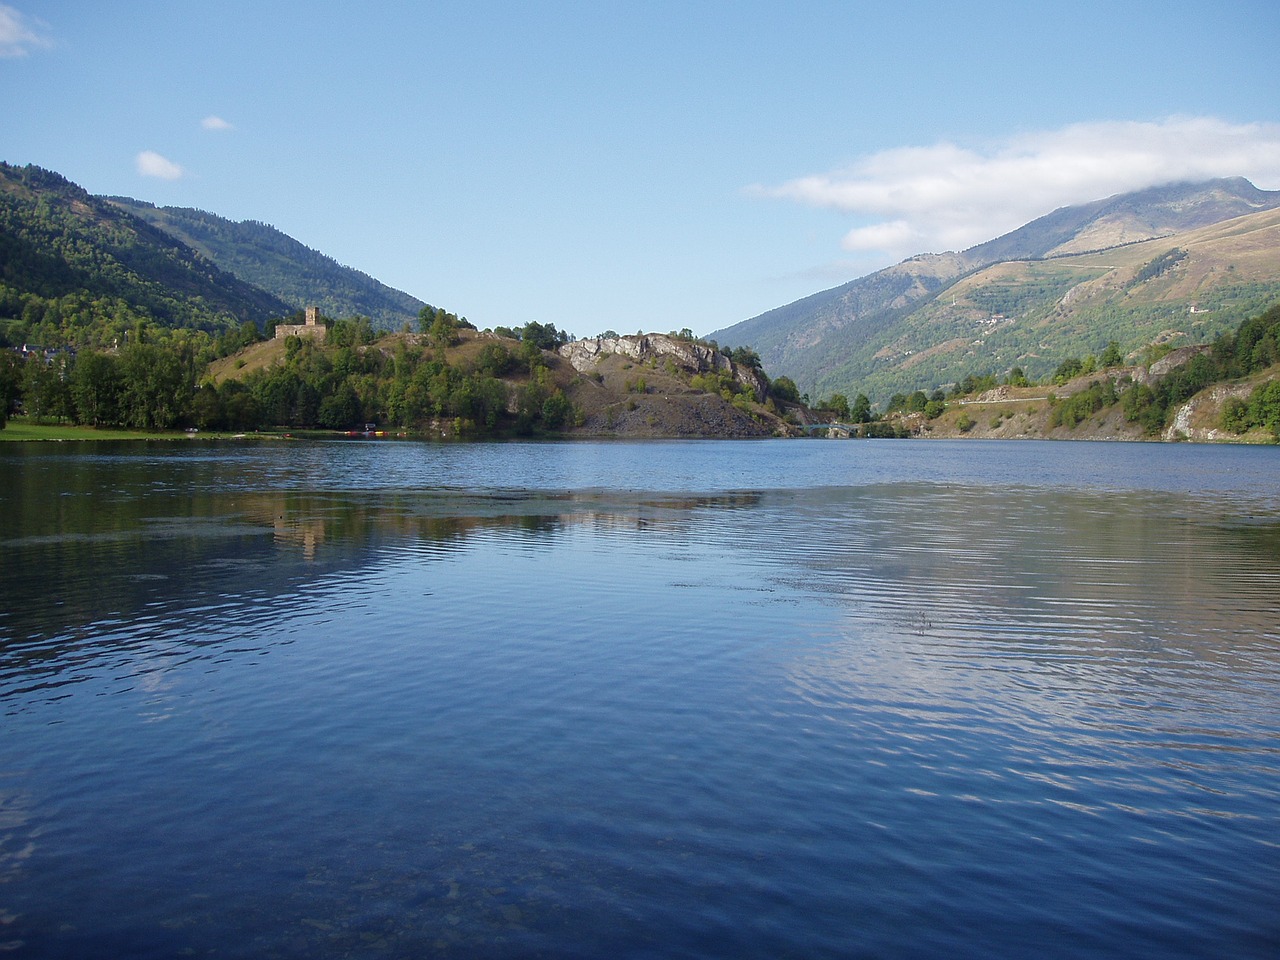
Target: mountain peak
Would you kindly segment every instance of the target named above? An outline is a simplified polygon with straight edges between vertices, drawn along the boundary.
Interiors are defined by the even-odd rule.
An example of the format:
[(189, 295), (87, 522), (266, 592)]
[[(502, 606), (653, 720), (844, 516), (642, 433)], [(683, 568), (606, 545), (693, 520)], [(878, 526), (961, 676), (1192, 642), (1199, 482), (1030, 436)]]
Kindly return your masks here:
[[(887, 268), (767, 312), (712, 334), (721, 343), (745, 344), (756, 350), (768, 369), (787, 376), (813, 394), (893, 391), (912, 381), (945, 380), (953, 368), (968, 366), (961, 374), (1045, 363), (1045, 356), (1100, 349), (1118, 333), (1141, 347), (1147, 334), (1179, 337), (1243, 319), (1239, 311), (1254, 309), (1274, 290), (1280, 297), (1280, 270), (1274, 265), (1275, 225), (1251, 220), (1240, 230), (1252, 233), (1254, 249), (1211, 247), (1202, 229), (1244, 217), (1275, 218), (1265, 211), (1280, 209), (1280, 191), (1263, 191), (1243, 177), (1169, 183), (1058, 209), (1001, 236), (956, 253), (914, 256)], [(1079, 296), (1088, 280), (1110, 275), (1088, 298)], [(1190, 254), (1169, 255), (1180, 244), (1201, 244)], [(1174, 289), (1179, 274), (1186, 280)]]
[(1280, 205), (1280, 191), (1262, 191), (1243, 176), (1198, 182), (1176, 182), (1154, 186), (1082, 204), (1062, 207), (1011, 232), (963, 251), (973, 267), (1006, 260), (1022, 260), (1098, 251), (1201, 227)]

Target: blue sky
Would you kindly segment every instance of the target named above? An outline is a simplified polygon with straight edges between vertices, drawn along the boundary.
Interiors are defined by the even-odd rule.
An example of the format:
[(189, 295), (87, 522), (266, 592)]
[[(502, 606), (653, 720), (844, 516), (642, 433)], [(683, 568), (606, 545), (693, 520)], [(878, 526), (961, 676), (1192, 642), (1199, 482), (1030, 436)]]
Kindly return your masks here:
[(89, 190), (267, 222), (340, 261), (485, 327), (548, 321), (576, 335), (690, 328), (703, 335), (919, 252), (964, 248), (1058, 207), (1160, 182), (1239, 174), (1280, 190), (1280, 5), (1273, 1), (1032, 3), (1020, 2), (490, 2), (354, 3), (17, 0), (0, 8), (0, 160), (54, 169)]

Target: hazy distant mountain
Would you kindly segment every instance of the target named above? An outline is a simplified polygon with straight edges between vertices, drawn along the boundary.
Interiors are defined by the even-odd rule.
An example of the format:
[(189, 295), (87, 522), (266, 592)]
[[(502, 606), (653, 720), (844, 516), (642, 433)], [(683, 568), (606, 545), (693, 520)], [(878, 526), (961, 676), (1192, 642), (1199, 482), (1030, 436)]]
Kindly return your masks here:
[(0, 162), (0, 319), (58, 326), (68, 317), (83, 325), (105, 318), (117, 328), (126, 328), (138, 320), (151, 319), (168, 326), (216, 330), (251, 320), (260, 324), (290, 312), (289, 306), (266, 292), (222, 270), (177, 239), (120, 208), (90, 194), (58, 174), (33, 166), (18, 167)]
[(235, 222), (194, 208), (162, 207), (129, 198), (111, 197), (109, 201), (175, 236), (205, 256), (222, 269), (274, 295), (295, 310), (317, 305), (323, 314), (336, 319), (358, 315), (368, 317), (377, 328), (397, 330), (407, 321), (415, 322), (425, 303), (304, 245), (268, 224), (252, 221)]
[[(1160, 335), (1212, 336), (1280, 296), (1280, 240), (1269, 220), (1248, 221), (1234, 239), (1211, 242), (1195, 233), (1202, 228), (1280, 208), (1280, 191), (1261, 191), (1243, 177), (1152, 188), (1054, 211), (1005, 235), (958, 253), (924, 254), (713, 333), (720, 344), (752, 346), (772, 373), (790, 376), (802, 390), (816, 397), (863, 392), (879, 401), (900, 390), (945, 384), (971, 373), (1004, 372), (1017, 364), (1033, 375), (1074, 352), (1101, 350), (1111, 338), (1134, 350)], [(1160, 282), (1140, 288), (1133, 281), (1147, 265)], [(1195, 287), (1171, 282), (1177, 276), (1196, 276)], [(1162, 266), (1161, 258), (1174, 249), (1184, 251)], [(1270, 253), (1260, 259), (1252, 254), (1259, 244)], [(1088, 255), (1107, 250), (1106, 264)]]

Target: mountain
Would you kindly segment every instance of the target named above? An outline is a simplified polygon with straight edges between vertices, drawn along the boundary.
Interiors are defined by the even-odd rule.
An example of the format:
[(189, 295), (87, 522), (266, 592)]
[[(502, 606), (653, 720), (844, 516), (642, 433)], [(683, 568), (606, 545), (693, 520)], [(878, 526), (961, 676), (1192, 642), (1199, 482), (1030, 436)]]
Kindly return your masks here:
[[(816, 397), (863, 392), (880, 402), (894, 393), (952, 383), (970, 373), (1004, 372), (1019, 365), (1032, 377), (1049, 372), (1068, 355), (1101, 351), (1112, 338), (1130, 352), (1159, 339), (1209, 339), (1280, 297), (1280, 263), (1274, 258), (1280, 236), (1271, 213), (1280, 207), (1280, 191), (1261, 191), (1243, 177), (1157, 187), (1057, 210), (1010, 233), (958, 253), (924, 254), (713, 333), (718, 342), (750, 345), (772, 372), (792, 378), (802, 390)], [(1236, 226), (1216, 235), (1212, 228), (1226, 222)]]
[(334, 318), (369, 317), (375, 328), (399, 330), (405, 322), (415, 322), (425, 303), (308, 247), (270, 225), (254, 221), (235, 222), (200, 210), (178, 207), (161, 207), (131, 198), (108, 197), (109, 202), (185, 242), (223, 270), (274, 295), (295, 310), (317, 305), (323, 314)]
[(287, 303), (221, 269), (176, 238), (115, 205), (94, 196), (58, 174), (30, 165), (21, 168), (0, 162), (0, 316), (31, 324), (61, 324), (67, 315), (84, 325), (102, 320), (118, 333), (140, 320), (153, 320), (165, 326), (221, 330), (250, 319), (259, 324), (292, 311)]

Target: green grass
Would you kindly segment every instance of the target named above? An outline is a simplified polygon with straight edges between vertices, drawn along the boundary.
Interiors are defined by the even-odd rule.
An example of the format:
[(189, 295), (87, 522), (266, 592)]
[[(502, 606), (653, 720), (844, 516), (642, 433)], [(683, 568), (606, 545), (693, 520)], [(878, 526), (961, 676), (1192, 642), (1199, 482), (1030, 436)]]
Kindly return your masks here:
[[(228, 438), (237, 435), (229, 433), (214, 432), (191, 434), (181, 431), (164, 431), (152, 432), (133, 430), (32, 422), (23, 417), (11, 418), (0, 432), (0, 441), (62, 441), (85, 440), (176, 440), (197, 437), (201, 439), (211, 439)], [(259, 437), (277, 434), (253, 434)]]
[(29, 421), (24, 418), (11, 418), (0, 432), (0, 441), (49, 440), (88, 440), (141, 439), (153, 436), (142, 432), (110, 429), (97, 429), (92, 427), (41, 423)]

